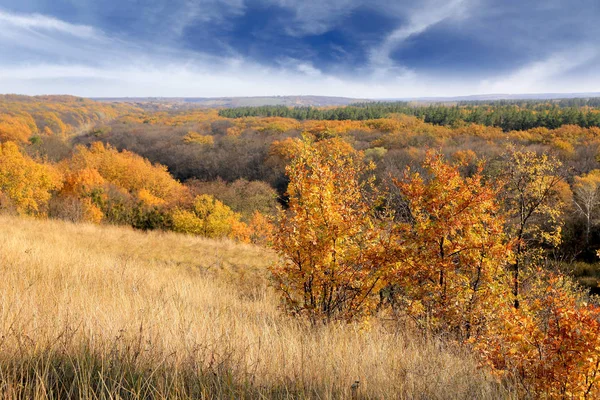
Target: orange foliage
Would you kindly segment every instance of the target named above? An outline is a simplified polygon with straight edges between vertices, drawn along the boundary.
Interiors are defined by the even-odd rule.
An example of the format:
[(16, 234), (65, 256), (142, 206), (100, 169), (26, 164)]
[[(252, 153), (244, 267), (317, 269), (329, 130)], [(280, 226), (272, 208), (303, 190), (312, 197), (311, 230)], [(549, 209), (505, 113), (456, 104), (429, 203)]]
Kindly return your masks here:
[(36, 162), (27, 156), (21, 153), (17, 145), (11, 142), (0, 143), (0, 194), (10, 202), (19, 214), (45, 215), (48, 203), (54, 190), (59, 190), (62, 184), (60, 175), (54, 167)]
[(389, 280), (392, 285), (399, 286), (402, 293), (396, 301), (404, 302), (414, 316), (426, 322), (430, 328), (453, 331), (463, 337), (469, 337), (478, 333), (485, 324), (495, 281), (501, 273), (510, 256), (510, 247), (504, 239), (503, 227), (504, 222), (498, 212), (499, 208), (496, 199), (497, 189), (483, 182), (481, 171), (471, 177), (463, 178), (460, 174), (458, 167), (446, 164), (440, 155), (429, 152), (423, 164), (426, 174), (406, 172), (404, 180), (395, 182), (406, 200), (405, 221), (394, 227), (394, 235), (397, 239), (396, 260), (389, 273)]
[[(537, 398), (570, 398), (591, 399), (600, 398), (600, 309), (579, 300), (570, 283), (560, 276), (550, 276), (548, 280), (539, 282), (531, 291), (529, 299), (518, 309), (511, 307), (510, 301), (503, 301), (495, 312), (495, 317), (489, 325), (485, 334), (475, 346), (487, 363), (500, 374), (512, 373), (525, 391)], [(539, 271), (540, 276), (544, 275), (544, 271)]]
[(250, 232), (250, 242), (259, 245), (265, 246), (269, 246), (272, 244), (273, 234), (275, 228), (269, 218), (264, 215), (258, 211), (255, 211), (248, 225)]
[(32, 124), (33, 120), (28, 115), (20, 115), (0, 114), (0, 142), (5, 141), (26, 142), (31, 137), (34, 132), (32, 129)]
[(71, 159), (66, 162), (66, 169), (70, 171), (95, 170), (107, 182), (124, 189), (133, 195), (143, 193), (147, 199), (150, 194), (153, 198), (152, 203), (163, 201), (167, 203), (175, 203), (183, 199), (187, 193), (184, 186), (171, 177), (165, 166), (153, 165), (147, 160), (133, 153), (127, 151), (119, 152), (110, 146), (106, 147), (101, 142), (95, 142), (89, 149), (82, 146), (77, 147)]

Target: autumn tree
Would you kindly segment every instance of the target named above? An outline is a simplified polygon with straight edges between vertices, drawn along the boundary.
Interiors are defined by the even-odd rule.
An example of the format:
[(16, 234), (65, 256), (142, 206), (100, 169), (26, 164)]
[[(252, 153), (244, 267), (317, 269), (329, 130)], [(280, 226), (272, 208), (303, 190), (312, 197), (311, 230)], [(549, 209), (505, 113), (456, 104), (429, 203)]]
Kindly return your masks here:
[(595, 399), (600, 397), (600, 309), (587, 301), (586, 297), (568, 278), (538, 269), (527, 289), (528, 294), (516, 309), (510, 296), (498, 297), (494, 314), (483, 334), (474, 345), (487, 364), (500, 376), (512, 376), (517, 383), (524, 397), (559, 399), (571, 398), (584, 399)]
[(105, 187), (105, 181), (96, 169), (85, 168), (78, 170), (65, 172), (63, 186), (59, 194), (53, 201), (52, 216), (69, 220), (73, 222), (91, 222), (98, 223), (104, 218), (104, 214), (98, 205), (102, 203), (100, 197), (104, 195)]
[(591, 228), (594, 222), (594, 218), (600, 204), (600, 170), (593, 170), (583, 176), (577, 176), (574, 178), (573, 191), (573, 203), (575, 206), (577, 213), (581, 215), (585, 219), (586, 227), (585, 236), (586, 244), (589, 243)]
[(192, 208), (190, 210), (182, 209), (177, 209), (172, 213), (173, 225), (173, 230), (179, 232), (193, 234), (211, 238), (228, 237), (233, 232), (240, 236), (242, 228), (240, 219), (240, 215), (234, 212), (220, 201), (209, 195), (200, 195), (195, 198)]
[(181, 200), (186, 194), (186, 190), (184, 186), (173, 178), (164, 166), (151, 164), (148, 160), (134, 153), (127, 151), (120, 152), (110, 146), (105, 146), (99, 142), (95, 142), (89, 148), (77, 146), (71, 159), (66, 161), (64, 168), (70, 171), (76, 171), (86, 169), (96, 170), (105, 181), (125, 190), (134, 196), (140, 193), (149, 194), (168, 203), (175, 203)]
[(255, 244), (265, 246), (269, 246), (272, 244), (274, 228), (273, 224), (270, 218), (266, 216), (258, 211), (255, 211), (253, 215), (248, 224), (249, 232), (250, 232), (249, 241)]
[(502, 192), (505, 208), (508, 218), (508, 234), (515, 242), (514, 250), (515, 256), (512, 267), (513, 277), (513, 287), (512, 291), (514, 308), (519, 308), (520, 300), (520, 285), (523, 278), (523, 269), (540, 261), (542, 254), (540, 249), (544, 246), (556, 247), (561, 242), (561, 223), (560, 219), (568, 186), (563, 181), (559, 173), (560, 161), (545, 154), (539, 155), (531, 151), (518, 151), (510, 148), (506, 161), (503, 165), (503, 172), (501, 176), (505, 183)]
[(0, 142), (5, 141), (26, 142), (37, 129), (33, 120), (29, 115), (20, 113), (18, 114), (4, 114), (0, 113)]
[(22, 153), (17, 145), (12, 142), (0, 143), (0, 192), (14, 207), (19, 214), (40, 215), (45, 215), (47, 211), (47, 205), (54, 191), (59, 189), (62, 184), (60, 173), (52, 166), (36, 162)]
[(382, 285), (382, 266), (372, 254), (382, 251), (376, 224), (367, 199), (371, 181), (362, 179), (369, 168), (363, 163), (361, 154), (357, 152), (347, 143), (339, 139), (329, 139), (314, 143), (306, 139), (293, 141), (295, 155), (286, 169), (290, 182), (288, 187), (289, 209), (283, 213), (273, 239), (274, 247), (282, 257), (282, 262), (272, 269), (274, 281), (282, 293), (287, 308), (295, 313), (308, 315), (313, 322), (337, 319), (350, 320), (369, 313), (376, 305), (373, 298)]
[(447, 330), (467, 338), (478, 333), (489, 317), (490, 303), (495, 295), (494, 286), (503, 280), (504, 267), (511, 255), (510, 246), (504, 238), (503, 222), (497, 201), (498, 188), (482, 179), (481, 168), (473, 176), (465, 178), (460, 175), (460, 164), (452, 165), (445, 161), (441, 155), (430, 152), (422, 165), (423, 173), (413, 172), (407, 168), (403, 179), (395, 182), (405, 202), (405, 209), (400, 221), (393, 230), (396, 240), (397, 258), (390, 272), (389, 281), (395, 285), (397, 295), (408, 313), (420, 321), (427, 321), (429, 328)]

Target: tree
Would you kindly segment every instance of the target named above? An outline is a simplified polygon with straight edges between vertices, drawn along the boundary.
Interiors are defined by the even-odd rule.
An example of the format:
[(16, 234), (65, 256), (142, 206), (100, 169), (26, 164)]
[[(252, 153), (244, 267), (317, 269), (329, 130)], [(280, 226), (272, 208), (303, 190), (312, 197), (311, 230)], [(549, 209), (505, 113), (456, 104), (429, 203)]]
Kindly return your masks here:
[(504, 172), (501, 176), (505, 183), (502, 193), (505, 207), (508, 217), (508, 231), (510, 238), (515, 241), (515, 258), (512, 266), (513, 274), (513, 303), (515, 308), (519, 308), (520, 300), (520, 285), (522, 278), (522, 268), (536, 264), (542, 256), (541, 249), (542, 245), (553, 247), (558, 246), (561, 240), (561, 223), (559, 219), (562, 213), (564, 193), (567, 188), (559, 175), (560, 161), (545, 154), (539, 155), (531, 151), (518, 151), (510, 149), (506, 160), (503, 166)]
[(60, 173), (52, 166), (36, 162), (21, 152), (16, 144), (12, 142), (0, 143), (0, 194), (3, 194), (14, 207), (19, 214), (40, 215), (45, 215), (47, 211), (47, 205), (54, 191), (60, 189), (62, 182)]
[(490, 303), (494, 297), (494, 286), (503, 279), (503, 268), (510, 256), (510, 244), (506, 242), (503, 231), (503, 222), (496, 199), (498, 189), (482, 179), (482, 164), (474, 176), (463, 178), (460, 173), (460, 165), (451, 165), (445, 162), (441, 155), (429, 152), (422, 166), (425, 174), (413, 173), (407, 169), (403, 180), (395, 182), (404, 199), (406, 209), (402, 219), (393, 230), (397, 245), (396, 261), (389, 279), (395, 286), (409, 313), (421, 321), (427, 321), (430, 328), (452, 331), (462, 337), (468, 338), (478, 333), (489, 317)]
[(586, 224), (586, 233), (585, 231), (586, 244), (589, 243), (590, 230), (594, 221), (593, 218), (600, 204), (600, 170), (593, 170), (581, 177), (577, 176), (574, 178), (573, 191), (573, 202), (577, 212), (585, 218)]
[(179, 232), (199, 235), (210, 238), (217, 238), (229, 236), (232, 231), (232, 225), (236, 224), (240, 222), (240, 215), (234, 212), (228, 207), (210, 195), (200, 195), (195, 198), (193, 206), (191, 210), (186, 210), (178, 209), (173, 212), (173, 230)]
[(376, 306), (373, 295), (377, 294), (383, 283), (382, 274), (384, 266), (376, 257), (382, 250), (377, 225), (367, 199), (371, 184), (371, 180), (363, 181), (362, 176), (370, 170), (362, 160), (362, 155), (341, 139), (329, 139), (314, 143), (307, 139), (294, 141), (295, 157), (286, 169), (290, 182), (288, 187), (289, 209), (283, 213), (274, 235), (273, 246), (282, 257), (282, 261), (272, 269), (273, 277), (278, 289), (282, 292), (286, 306), (291, 312), (308, 315), (313, 322), (337, 319), (350, 320), (369, 314)]
[(32, 118), (27, 114), (12, 115), (2, 113), (0, 116), (0, 142), (5, 141), (26, 142), (34, 132), (32, 128), (35, 124)]
[(491, 320), (486, 330), (475, 346), (488, 365), (500, 375), (512, 374), (525, 393), (525, 397), (562, 399), (566, 398), (593, 399), (600, 397), (600, 308), (589, 303), (565, 276), (550, 274), (542, 270), (538, 270), (530, 285), (527, 298), (519, 308), (514, 308), (510, 297), (499, 297), (498, 307), (494, 312), (495, 318)]
[(77, 146), (72, 157), (64, 163), (63, 168), (67, 171), (76, 171), (88, 169), (96, 170), (105, 181), (125, 190), (134, 196), (141, 192), (147, 195), (149, 194), (170, 204), (176, 203), (182, 200), (186, 193), (186, 188), (172, 177), (164, 166), (151, 164), (148, 160), (134, 153), (125, 150), (120, 152), (110, 146), (105, 146), (99, 142), (95, 142), (88, 148)]

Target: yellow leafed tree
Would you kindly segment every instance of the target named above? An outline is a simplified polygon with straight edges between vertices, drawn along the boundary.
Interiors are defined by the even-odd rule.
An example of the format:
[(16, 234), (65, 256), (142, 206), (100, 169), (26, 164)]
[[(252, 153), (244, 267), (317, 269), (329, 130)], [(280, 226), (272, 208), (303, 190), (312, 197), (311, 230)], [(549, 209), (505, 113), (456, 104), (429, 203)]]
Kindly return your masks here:
[[(232, 226), (240, 223), (240, 215), (234, 212), (224, 204), (210, 195), (200, 195), (195, 198), (193, 206), (191, 210), (186, 210), (178, 209), (173, 212), (173, 230), (179, 232), (198, 235), (211, 238), (228, 237), (232, 232)], [(237, 226), (237, 230), (241, 229)]]
[(19, 214), (40, 215), (45, 215), (47, 211), (47, 205), (53, 191), (58, 190), (62, 184), (61, 176), (57, 170), (49, 165), (38, 163), (20, 152), (19, 148), (13, 141), (0, 144), (0, 192), (13, 206)]
[(315, 143), (306, 140), (294, 142), (295, 157), (286, 170), (290, 180), (288, 189), (289, 210), (283, 214), (273, 240), (273, 245), (284, 261), (272, 269), (275, 282), (283, 294), (288, 309), (294, 313), (307, 314), (312, 321), (339, 319), (350, 320), (371, 312), (376, 305), (374, 298), (383, 282), (381, 272), (384, 265), (375, 258), (382, 248), (369, 204), (365, 200), (369, 183), (360, 179), (367, 168), (361, 157), (349, 144), (339, 139), (330, 139)]

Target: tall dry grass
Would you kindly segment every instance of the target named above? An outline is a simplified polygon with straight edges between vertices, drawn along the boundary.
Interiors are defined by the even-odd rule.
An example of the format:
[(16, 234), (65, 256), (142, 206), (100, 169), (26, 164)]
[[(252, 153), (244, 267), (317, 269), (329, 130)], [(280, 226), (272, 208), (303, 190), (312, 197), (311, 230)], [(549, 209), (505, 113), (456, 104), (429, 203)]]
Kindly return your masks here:
[(253, 246), (188, 237), (170, 233), (143, 233), (124, 228), (77, 225), (62, 222), (0, 217), (0, 393), (3, 398), (78, 398), (82, 399), (151, 398), (353, 398), (351, 384), (359, 379), (356, 398), (457, 399), (490, 399), (514, 397), (509, 390), (490, 379), (468, 355), (437, 340), (424, 338), (393, 325), (373, 321), (371, 328), (357, 324), (342, 324), (314, 328), (280, 314), (277, 296), (268, 287), (266, 267), (276, 259), (271, 252)]

